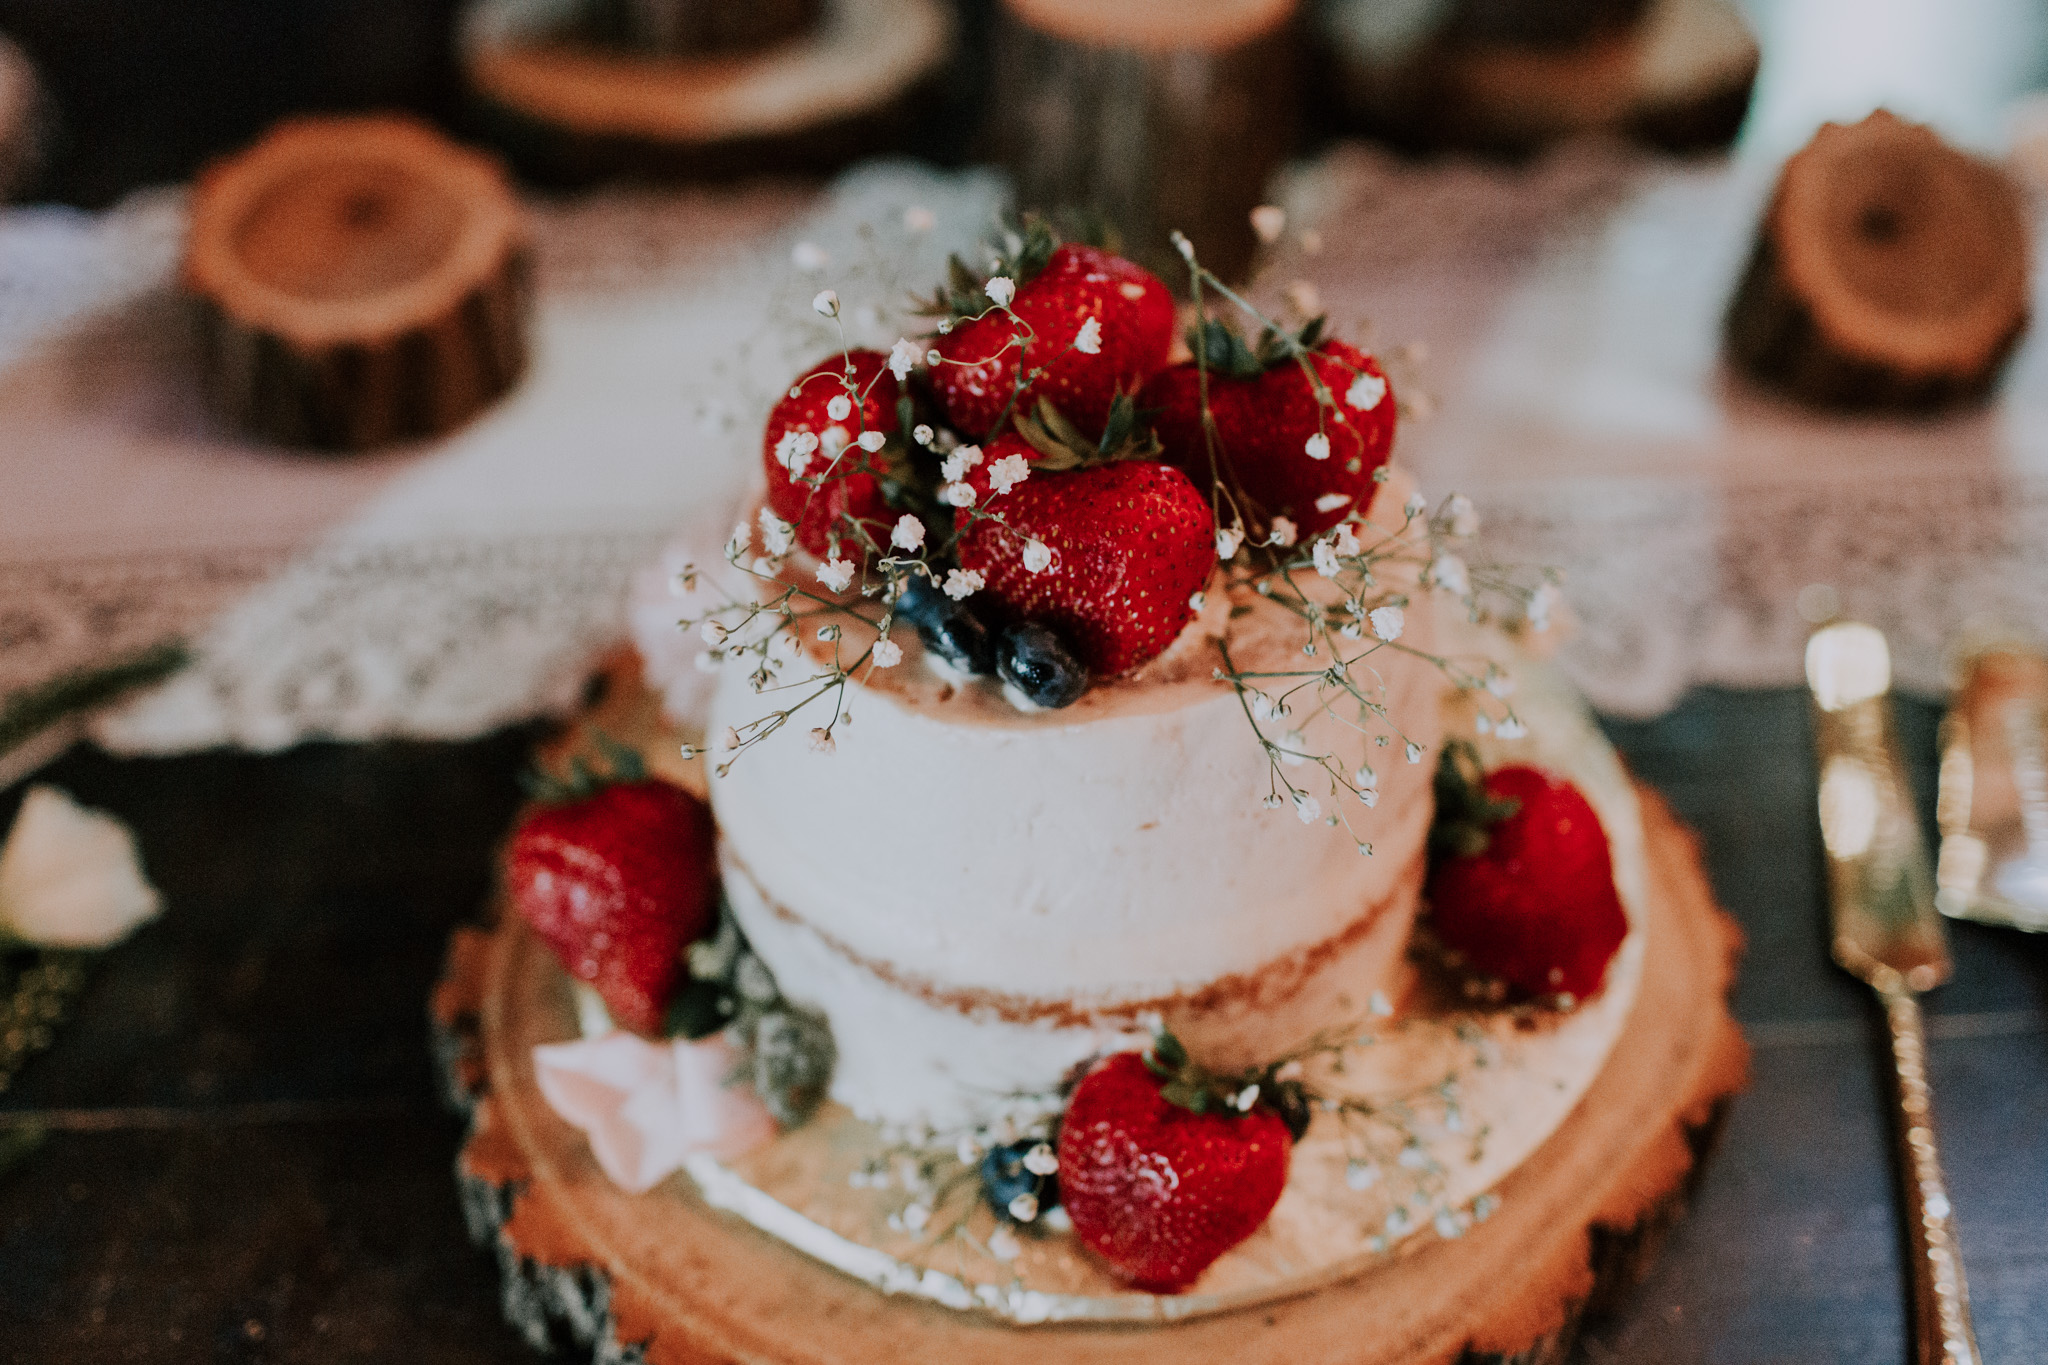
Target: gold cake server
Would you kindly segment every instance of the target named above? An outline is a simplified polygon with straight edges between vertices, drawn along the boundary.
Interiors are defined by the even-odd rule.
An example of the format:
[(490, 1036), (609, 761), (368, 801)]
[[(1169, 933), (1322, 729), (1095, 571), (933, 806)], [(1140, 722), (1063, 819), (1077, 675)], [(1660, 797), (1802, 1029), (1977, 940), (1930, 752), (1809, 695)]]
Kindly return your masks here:
[(1897, 1084), (1896, 1128), (1908, 1221), (1917, 1365), (1982, 1365), (1971, 1322), (1959, 1240), (1936, 1143), (1918, 994), (1946, 982), (1952, 970), (1942, 922), (1934, 904), (1934, 881), (1891, 725), (1889, 651), (1882, 633), (1867, 625), (1839, 620), (1813, 632), (1804, 661), (1814, 710), (1820, 820), (1828, 867), (1834, 959), (1877, 991), (1888, 1022)]
[(1968, 653), (1962, 660), (1960, 683), (1943, 724), (1937, 821), (1942, 835), (1936, 866), (1936, 906), (1946, 915), (2037, 932), (2048, 931), (2048, 652), (2033, 642), (2005, 639)]

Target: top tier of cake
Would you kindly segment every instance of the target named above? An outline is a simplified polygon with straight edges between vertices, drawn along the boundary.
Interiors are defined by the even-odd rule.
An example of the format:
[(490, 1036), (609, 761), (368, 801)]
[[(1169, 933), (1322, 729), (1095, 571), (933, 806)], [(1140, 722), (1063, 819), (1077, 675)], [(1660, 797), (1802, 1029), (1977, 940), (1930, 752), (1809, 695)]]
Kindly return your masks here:
[[(1443, 681), (1430, 657), (1434, 626), (1411, 562), (1387, 561), (1379, 586), (1410, 593), (1399, 643), (1359, 648), (1350, 685), (1386, 713), (1383, 728), (1361, 732), (1358, 709), (1319, 711), (1302, 676), (1331, 662), (1303, 657), (1306, 630), (1287, 606), (1215, 579), (1202, 611), (1167, 652), (1131, 676), (1099, 683), (1070, 709), (1023, 711), (991, 681), (953, 677), (928, 663), (900, 625), (906, 657), (898, 667), (859, 674), (829, 753), (808, 743), (808, 720), (751, 747), (711, 787), (730, 904), (786, 994), (827, 1014), (841, 1055), (832, 1093), (861, 1113), (940, 1126), (984, 1121), (1007, 1094), (1051, 1091), (1070, 1066), (1131, 1033), (1152, 1012), (1220, 1061), (1258, 1059), (1368, 1010), (1373, 992), (1393, 990), (1420, 890)], [(709, 718), (713, 736), (784, 706), (736, 666), (721, 673)], [(1334, 754), (1348, 775), (1369, 767), (1377, 804), (1333, 792), (1313, 763), (1274, 764), (1253, 729), (1255, 708), (1264, 734), (1292, 753)], [(1231, 665), (1277, 699), (1293, 688), (1292, 714), (1276, 717), (1217, 674)], [(1369, 519), (1385, 535), (1402, 527), (1405, 480), (1382, 487)], [(1344, 820), (1334, 826), (1287, 800), (1268, 805), (1281, 774)], [(867, 644), (850, 622), (838, 647), (854, 658)]]

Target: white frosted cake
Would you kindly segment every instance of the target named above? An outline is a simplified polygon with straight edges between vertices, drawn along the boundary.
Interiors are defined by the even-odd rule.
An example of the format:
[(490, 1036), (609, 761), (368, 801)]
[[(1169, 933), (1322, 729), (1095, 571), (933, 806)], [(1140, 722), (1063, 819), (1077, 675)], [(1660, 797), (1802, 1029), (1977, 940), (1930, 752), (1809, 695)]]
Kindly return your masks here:
[[(1201, 611), (1162, 655), (1061, 710), (1019, 710), (996, 683), (933, 668), (913, 641), (902, 665), (855, 682), (829, 754), (792, 726), (754, 747), (710, 784), (726, 895), (747, 936), (788, 993), (831, 1018), (839, 1057), (831, 1094), (859, 1114), (953, 1129), (987, 1116), (992, 1101), (1011, 1092), (1050, 1093), (1074, 1065), (1138, 1034), (1155, 1015), (1206, 1056), (1234, 1068), (1283, 1051), (1336, 1020), (1363, 1016), (1374, 992), (1394, 993), (1422, 885), (1443, 674), (1430, 660), (1433, 613), (1420, 593), (1407, 610), (1403, 642), (1419, 653), (1385, 653), (1352, 674), (1400, 723), (1383, 746), (1323, 714), (1300, 726), (1304, 743), (1374, 769), (1378, 804), (1352, 812), (1352, 829), (1302, 821), (1293, 805), (1262, 806), (1272, 778), (1236, 688), (1216, 680), (1222, 638), (1243, 670), (1294, 671), (1301, 647), (1293, 616), (1250, 590), (1220, 591), (1220, 578)], [(713, 736), (763, 713), (744, 667), (722, 671), (707, 723)], [(1382, 487), (1371, 520), (1393, 533), (1404, 525), (1405, 486)], [(1414, 566), (1402, 566), (1383, 587), (1413, 585)]]
[[(1397, 401), (1377, 360), (1307, 323), (1240, 334), (1129, 262), (1023, 225), (982, 276), (957, 263), (932, 333), (882, 351), (844, 346), (795, 379), (767, 415), (759, 482), (737, 523), (671, 551), (632, 611), (647, 683), (662, 693), (693, 795), (621, 770), (529, 815), (507, 853), (510, 899), (582, 988), (583, 1039), (533, 1048), (536, 1084), (617, 1185), (638, 1192), (687, 1170), (703, 1197), (868, 1283), (1018, 1320), (1161, 1318), (1262, 1301), (1356, 1269), (1425, 1225), (1451, 1237), (1487, 1216), (1492, 1188), (1564, 1121), (1618, 1037), (1640, 974), (1641, 839), (1627, 782), (1581, 712), (1541, 683), (1526, 698), (1551, 733), (1531, 737), (1513, 694), (1511, 631), (1542, 628), (1552, 589), (1541, 575), (1467, 561), (1477, 516), (1463, 497), (1429, 501), (1390, 463)], [(1192, 290), (1250, 312), (1186, 251)]]

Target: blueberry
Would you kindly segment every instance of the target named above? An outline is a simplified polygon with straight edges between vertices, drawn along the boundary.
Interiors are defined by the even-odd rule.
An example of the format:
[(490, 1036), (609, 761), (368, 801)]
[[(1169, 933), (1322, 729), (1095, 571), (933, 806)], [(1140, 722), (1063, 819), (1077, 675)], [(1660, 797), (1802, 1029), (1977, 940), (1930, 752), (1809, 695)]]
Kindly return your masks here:
[(996, 641), (995, 660), (997, 673), (1036, 705), (1049, 708), (1062, 708), (1079, 699), (1090, 683), (1087, 667), (1072, 655), (1056, 633), (1042, 624), (1029, 622), (1007, 628)]
[(911, 577), (896, 604), (895, 613), (915, 626), (926, 648), (952, 665), (970, 673), (987, 673), (994, 670), (995, 643), (987, 627), (963, 604), (948, 597), (922, 575)]
[(998, 1217), (1007, 1221), (1018, 1221), (1010, 1210), (1021, 1195), (1033, 1196), (1040, 1214), (1060, 1202), (1057, 1174), (1037, 1174), (1027, 1168), (1026, 1156), (1042, 1144), (1042, 1139), (1028, 1138), (1017, 1142), (994, 1147), (983, 1157), (980, 1167), (983, 1194)]

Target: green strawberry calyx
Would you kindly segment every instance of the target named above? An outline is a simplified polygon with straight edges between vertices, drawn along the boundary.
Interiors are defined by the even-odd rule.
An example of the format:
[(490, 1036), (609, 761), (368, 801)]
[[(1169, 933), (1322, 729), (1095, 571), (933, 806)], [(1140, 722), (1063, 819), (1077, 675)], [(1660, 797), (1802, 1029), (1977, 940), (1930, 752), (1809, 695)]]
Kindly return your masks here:
[(1134, 399), (1128, 394), (1119, 393), (1113, 401), (1101, 440), (1092, 442), (1047, 399), (1040, 397), (1032, 413), (1017, 416), (1013, 423), (1018, 434), (1041, 455), (1035, 469), (1046, 473), (1093, 467), (1128, 459), (1157, 459), (1162, 448), (1149, 427), (1140, 426)]
[(1328, 317), (1318, 315), (1292, 334), (1270, 325), (1263, 328), (1256, 343), (1248, 342), (1238, 330), (1219, 318), (1207, 317), (1187, 333), (1187, 344), (1205, 370), (1236, 379), (1253, 380), (1279, 365), (1290, 363), (1315, 350), (1323, 341)]
[(1491, 843), (1491, 828), (1517, 813), (1522, 803), (1513, 798), (1493, 798), (1485, 788), (1485, 771), (1477, 750), (1468, 740), (1456, 739), (1445, 742), (1433, 782), (1436, 812), (1428, 838), (1431, 858), (1474, 856), (1484, 852)]

